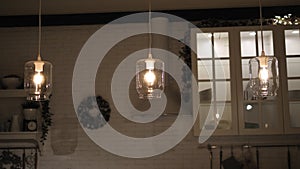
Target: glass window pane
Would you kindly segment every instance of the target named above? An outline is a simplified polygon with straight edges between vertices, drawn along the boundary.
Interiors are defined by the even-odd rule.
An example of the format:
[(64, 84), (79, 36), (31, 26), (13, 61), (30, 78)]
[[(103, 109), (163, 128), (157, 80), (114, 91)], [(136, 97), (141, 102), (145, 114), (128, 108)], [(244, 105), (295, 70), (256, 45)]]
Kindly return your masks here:
[(249, 60), (251, 59), (242, 59), (242, 78), (249, 78)]
[[(240, 33), (241, 37), (241, 55), (242, 57), (257, 56), (256, 51), (256, 35), (257, 33), (258, 43), (258, 47), (259, 55), (262, 49), (261, 38), (261, 31), (244, 31)], [(272, 31), (263, 31), (264, 40), (264, 44), (265, 54), (273, 56), (274, 54), (273, 39), (273, 35)]]
[(300, 102), (298, 101), (293, 101), (295, 102), (290, 102), (289, 105), (290, 117), (290, 121), (291, 127), (300, 127)]
[[(221, 120), (220, 120), (217, 128), (220, 129), (231, 129), (232, 127), (232, 116), (231, 103), (226, 103), (224, 104), (217, 104), (218, 112), (222, 110), (223, 108), (223, 113), (221, 117)], [(216, 117), (217, 119), (220, 118), (220, 115), (216, 114)]]
[(291, 127), (300, 127), (300, 91), (300, 79), (295, 79), (297, 80), (288, 80), (288, 87), (289, 103), (290, 123)]
[(228, 32), (216, 32), (218, 33), (213, 33), (214, 41), (214, 43), (215, 57), (229, 58), (229, 45)]
[[(271, 56), (275, 55), (274, 54), (273, 45), (273, 36), (272, 31), (263, 31), (264, 45), (265, 54)], [(260, 54), (262, 50), (261, 43), (261, 31), (256, 32), (258, 33), (258, 44), (259, 54)]]
[[(203, 128), (203, 127), (205, 123), (205, 121), (208, 115), (209, 111), (211, 107), (209, 106), (212, 104), (208, 103), (210, 104), (200, 104), (199, 109), (199, 114), (200, 118), (199, 119), (200, 125), (200, 129)], [(212, 118), (211, 118), (212, 120), (214, 119)]]
[(256, 32), (254, 31), (242, 31), (244, 32), (240, 32), (241, 44), (241, 56), (243, 57), (252, 56), (256, 56), (256, 40), (255, 42), (256, 36)]
[(296, 90), (300, 90), (300, 79), (298, 80), (299, 79), (295, 80), (288, 80), (288, 90), (291, 91)]
[(225, 59), (227, 60), (215, 60), (215, 69), (216, 79), (230, 79), (230, 67), (229, 60)]
[(248, 86), (249, 80), (243, 80), (243, 91), (245, 91), (246, 90)]
[(212, 82), (199, 82), (198, 84), (199, 92), (200, 100), (201, 104), (203, 102), (210, 102), (212, 98), (213, 89), (212, 88)]
[(299, 29), (295, 29), (293, 30), (285, 30), (285, 41), (286, 55), (300, 55), (300, 36)]
[(230, 82), (228, 81), (220, 81), (222, 82), (217, 81), (216, 84), (216, 101), (230, 101), (231, 99), (231, 92), (230, 88), (231, 90)]
[(212, 60), (198, 60), (198, 79), (206, 79), (210, 80), (208, 79), (213, 79), (212, 68)]
[(300, 77), (300, 73), (299, 69), (300, 63), (300, 58), (296, 57), (298, 58), (287, 58), (286, 63), (287, 61), (287, 73), (288, 77)]
[(262, 127), (267, 128), (279, 128), (280, 123), (279, 118), (279, 108), (277, 102), (264, 102), (262, 105), (262, 112), (263, 122)]
[(212, 35), (211, 33), (197, 33), (197, 58), (212, 58), (212, 43), (211, 39)]
[(249, 85), (249, 80), (243, 80), (243, 92), (244, 100), (256, 100), (256, 99), (255, 95), (254, 97), (253, 94), (252, 90)]
[[(219, 123), (217, 127), (219, 129), (231, 129), (232, 127), (232, 120), (231, 103), (220, 104), (216, 103), (215, 105), (212, 103), (208, 103), (210, 104), (200, 104), (199, 112), (200, 118), (200, 128), (204, 127), (203, 126), (207, 129), (214, 129), (218, 122), (219, 120)], [(218, 112), (216, 113), (210, 113), (209, 115), (210, 110), (212, 112)]]
[(244, 106), (244, 127), (247, 128), (259, 128), (259, 107), (258, 103), (245, 103)]
[(299, 90), (300, 86), (298, 86), (298, 91), (297, 89), (291, 90), (288, 91), (289, 99), (291, 101), (300, 101), (300, 88)]
[[(215, 81), (216, 87), (216, 101), (230, 101), (231, 99), (231, 89), (230, 82), (226, 81), (218, 82), (220, 81), (216, 82)], [(203, 100), (204, 102), (207, 101), (214, 100), (212, 99), (213, 95), (213, 83), (211, 82), (200, 82), (198, 83), (200, 99), (201, 103)]]

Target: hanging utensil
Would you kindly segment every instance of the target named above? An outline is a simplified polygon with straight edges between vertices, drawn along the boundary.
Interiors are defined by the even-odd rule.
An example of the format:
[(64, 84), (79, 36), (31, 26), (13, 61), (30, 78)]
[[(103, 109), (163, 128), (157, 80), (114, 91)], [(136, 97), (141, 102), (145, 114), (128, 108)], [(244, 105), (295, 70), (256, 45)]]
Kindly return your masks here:
[(222, 165), (224, 169), (242, 169), (243, 167), (242, 163), (239, 161), (234, 157), (233, 146), (231, 146), (231, 156), (227, 158), (224, 160), (222, 160)]
[(219, 154), (220, 152), (220, 156), (219, 165), (220, 169), (222, 169), (222, 159), (223, 155), (222, 146), (221, 145), (220, 150)]
[(256, 157), (257, 169), (259, 169), (259, 149), (260, 148), (256, 147)]
[(213, 147), (209, 146), (210, 156), (209, 155), (210, 161), (210, 169), (213, 169), (213, 155), (212, 148)]
[(289, 145), (288, 147), (287, 156), (288, 160), (287, 158), (288, 164), (288, 169), (291, 169), (291, 163), (290, 150)]

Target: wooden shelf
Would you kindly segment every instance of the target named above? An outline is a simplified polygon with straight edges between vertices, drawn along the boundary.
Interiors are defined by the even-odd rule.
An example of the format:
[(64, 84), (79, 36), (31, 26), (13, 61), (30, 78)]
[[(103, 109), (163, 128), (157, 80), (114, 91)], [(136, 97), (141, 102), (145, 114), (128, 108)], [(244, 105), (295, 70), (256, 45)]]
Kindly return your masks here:
[(25, 147), (28, 146), (33, 146), (38, 148), (40, 147), (39, 143), (40, 145), (39, 139), (41, 135), (41, 132), (0, 132), (0, 145), (4, 145), (4, 147), (10, 147), (19, 146), (21, 145)]
[(41, 134), (41, 132), (0, 132), (0, 140), (7, 139), (13, 139), (18, 138), (27, 139), (31, 139), (35, 138)]
[(0, 98), (11, 98), (22, 97), (26, 97), (26, 93), (24, 89), (11, 89), (3, 90), (4, 89), (0, 90)]

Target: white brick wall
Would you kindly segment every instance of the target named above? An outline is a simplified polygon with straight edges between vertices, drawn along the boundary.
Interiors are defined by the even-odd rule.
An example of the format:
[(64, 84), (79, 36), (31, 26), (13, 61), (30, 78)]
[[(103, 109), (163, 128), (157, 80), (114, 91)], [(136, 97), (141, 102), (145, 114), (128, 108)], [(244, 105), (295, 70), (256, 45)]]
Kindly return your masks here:
[[(197, 169), (204, 169), (209, 168), (209, 154), (207, 150), (198, 148), (197, 138), (190, 132), (184, 140), (171, 150), (163, 154), (154, 157), (143, 159), (132, 159), (120, 157), (112, 154), (100, 148), (88, 138), (79, 124), (73, 107), (72, 98), (72, 77), (74, 65), (77, 57), (85, 41), (101, 26), (97, 25), (91, 26), (66, 26), (44, 27), (42, 37), (42, 57), (46, 60), (51, 61), (54, 66), (53, 79), (54, 84), (53, 95), (51, 102), (51, 111), (55, 114), (53, 117), (53, 125), (47, 141), (43, 149), (43, 154), (39, 159), (39, 169), (120, 169)], [(0, 76), (11, 74), (17, 74), (22, 75), (24, 62), (30, 60), (35, 59), (37, 52), (37, 28), (27, 27), (25, 28), (0, 28)], [(105, 64), (98, 73), (96, 85), (97, 87), (96, 92), (100, 94), (111, 103), (110, 91), (110, 76), (118, 59), (122, 58), (131, 50), (138, 49), (147, 44), (146, 37), (139, 37), (143, 39), (137, 42), (133, 40), (128, 42), (125, 46), (120, 45), (115, 47), (119, 50), (110, 51), (109, 57), (115, 57), (112, 59), (107, 59)], [(132, 136), (147, 137), (157, 134), (164, 130), (171, 124), (174, 119), (170, 118), (157, 120), (153, 125), (144, 125), (131, 123), (122, 117), (116, 112), (115, 108), (112, 104), (112, 116), (110, 124), (115, 128), (121, 132)], [(286, 159), (285, 148), (273, 150), (261, 150), (261, 168), (267, 168), (277, 169), (287, 168)], [(219, 168), (218, 163), (218, 150), (214, 150), (214, 168)], [(292, 151), (293, 157), (292, 162), (300, 158), (296, 149)], [(229, 150), (224, 150), (224, 159), (229, 157)], [(167, 108), (170, 111), (174, 111), (174, 105)], [(179, 50), (177, 47), (169, 46), (173, 50)], [(137, 99), (132, 101), (138, 103)], [(181, 29), (178, 25), (176, 28)], [(176, 100), (172, 104), (176, 104)]]

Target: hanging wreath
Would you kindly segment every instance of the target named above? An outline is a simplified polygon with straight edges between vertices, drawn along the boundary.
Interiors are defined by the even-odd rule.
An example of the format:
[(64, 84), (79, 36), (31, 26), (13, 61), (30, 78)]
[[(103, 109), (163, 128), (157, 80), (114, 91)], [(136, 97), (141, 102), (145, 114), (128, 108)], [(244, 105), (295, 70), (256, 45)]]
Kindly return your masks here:
[[(78, 112), (77, 110), (79, 120), (82, 125), (86, 128), (91, 129), (97, 129), (103, 126), (109, 121), (111, 109), (110, 108), (109, 103), (100, 96), (95, 97), (91, 96), (86, 98), (80, 103), (80, 105), (78, 107)], [(99, 111), (100, 109), (100, 113)]]

